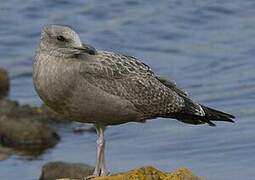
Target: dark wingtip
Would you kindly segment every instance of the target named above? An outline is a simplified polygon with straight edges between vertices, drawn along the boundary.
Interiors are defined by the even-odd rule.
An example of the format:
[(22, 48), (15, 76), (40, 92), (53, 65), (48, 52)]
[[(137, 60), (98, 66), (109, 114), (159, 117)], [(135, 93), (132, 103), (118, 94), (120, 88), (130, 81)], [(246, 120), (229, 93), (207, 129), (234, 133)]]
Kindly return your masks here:
[(209, 121), (205, 122), (210, 126), (212, 127), (216, 127), (216, 124), (212, 123), (214, 122)]
[(235, 121), (231, 119), (230, 118), (228, 122), (235, 123)]
[[(210, 122), (206, 122), (209, 126), (214, 127), (216, 127), (216, 124), (212, 123), (214, 122), (208, 121)], [(223, 121), (228, 122), (235, 123), (235, 121), (231, 119), (228, 119)]]
[(213, 109), (202, 105), (201, 106), (205, 112), (207, 118), (213, 121), (224, 121), (234, 123), (235, 116), (224, 112)]
[(229, 117), (233, 119), (237, 118), (233, 115), (229, 114)]
[(220, 120), (217, 121), (222, 121), (234, 123), (236, 122), (232, 119), (228, 118), (224, 117), (226, 118), (223, 118)]
[(218, 111), (219, 112), (227, 117), (227, 118), (234, 119), (236, 118), (234, 115), (230, 114), (224, 112)]

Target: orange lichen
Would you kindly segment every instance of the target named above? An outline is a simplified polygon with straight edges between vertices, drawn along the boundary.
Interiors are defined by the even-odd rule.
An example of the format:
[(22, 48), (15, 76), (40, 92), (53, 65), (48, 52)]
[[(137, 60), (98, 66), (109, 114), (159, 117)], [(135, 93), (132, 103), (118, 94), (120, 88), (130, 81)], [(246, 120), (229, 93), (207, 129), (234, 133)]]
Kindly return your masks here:
[(193, 174), (189, 169), (185, 168), (181, 168), (177, 170), (170, 173), (163, 172), (151, 166), (146, 166), (148, 167), (144, 167), (137, 169), (132, 170), (127, 172), (116, 174), (116, 175), (101, 177), (94, 178), (93, 180), (202, 180), (203, 178), (198, 177), (194, 175)]
[[(90, 179), (93, 180), (205, 180), (205, 178), (202, 178), (194, 175), (189, 169), (185, 168), (180, 168), (174, 171), (169, 173), (167, 172), (163, 172), (151, 166), (146, 166), (148, 167), (144, 167), (137, 169), (136, 169), (126, 172), (116, 174), (109, 176), (105, 176), (93, 178)], [(65, 179), (57, 179), (60, 180), (70, 180), (72, 179), (68, 179), (64, 178)]]

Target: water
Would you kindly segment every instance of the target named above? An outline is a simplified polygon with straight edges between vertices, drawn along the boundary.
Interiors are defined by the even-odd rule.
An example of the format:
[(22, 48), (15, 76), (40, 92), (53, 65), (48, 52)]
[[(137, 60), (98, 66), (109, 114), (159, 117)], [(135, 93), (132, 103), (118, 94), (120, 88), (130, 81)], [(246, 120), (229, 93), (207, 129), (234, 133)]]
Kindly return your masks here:
[[(141, 58), (146, 63), (158, 74), (164, 77), (175, 79), (179, 86), (187, 90), (193, 98), (205, 104), (235, 114), (237, 118), (235, 124), (219, 123), (216, 128), (186, 125), (174, 120), (159, 119), (142, 124), (136, 124), (132, 123), (108, 128), (106, 133), (107, 145), (107, 163), (111, 172), (124, 171), (145, 165), (153, 165), (163, 170), (171, 170), (183, 166), (188, 167), (197, 174), (206, 177), (210, 180), (241, 179), (253, 179), (255, 174), (255, 136), (254, 132), (255, 100), (255, 56), (255, 2), (251, 0), (228, 0), (224, 1), (216, 0), (175, 0), (162, 2), (149, 0), (138, 1), (130, 0), (118, 1), (110, 0), (103, 2), (99, 0), (79, 1), (56, 0), (52, 1), (29, 0), (22, 3), (18, 0), (2, 1), (0, 7), (0, 64), (10, 72), (12, 87), (10, 97), (22, 103), (37, 105), (41, 103), (33, 88), (31, 76), (34, 51), (37, 45), (41, 29), (44, 24), (65, 24), (70, 25), (78, 31), (84, 41), (98, 48), (120, 52)], [(63, 140), (54, 148), (49, 150), (37, 159), (31, 160), (15, 155), (7, 160), (0, 162), (0, 180), (33, 180), (39, 177), (42, 165), (49, 161), (59, 160), (95, 164), (95, 134), (73, 134), (69, 126), (58, 127)]]

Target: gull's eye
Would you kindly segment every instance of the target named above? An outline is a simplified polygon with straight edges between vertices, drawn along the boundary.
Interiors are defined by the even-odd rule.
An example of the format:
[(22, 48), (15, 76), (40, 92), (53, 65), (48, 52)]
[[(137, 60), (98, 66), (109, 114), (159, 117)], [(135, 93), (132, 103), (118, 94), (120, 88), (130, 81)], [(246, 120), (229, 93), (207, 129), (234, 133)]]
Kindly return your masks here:
[(60, 35), (58, 37), (57, 35), (57, 40), (65, 42), (67, 42), (67, 40), (64, 36)]

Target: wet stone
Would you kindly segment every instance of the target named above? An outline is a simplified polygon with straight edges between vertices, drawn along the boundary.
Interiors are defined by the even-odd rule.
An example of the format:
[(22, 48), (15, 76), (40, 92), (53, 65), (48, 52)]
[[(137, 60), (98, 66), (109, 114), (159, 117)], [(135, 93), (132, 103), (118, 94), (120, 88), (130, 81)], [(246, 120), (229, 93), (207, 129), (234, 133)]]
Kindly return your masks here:
[[(35, 107), (28, 105), (21, 105), (16, 101), (11, 100), (7, 99), (2, 99), (0, 102), (0, 145), (2, 145), (15, 148), (15, 153), (20, 152), (28, 152), (28, 155), (39, 155), (44, 152), (45, 149), (53, 147), (58, 142), (60, 138), (57, 133), (52, 127), (56, 127), (57, 123), (71, 123), (60, 115), (56, 113), (44, 104), (40, 107)], [(95, 127), (89, 124), (76, 123), (73, 132), (77, 133), (90, 132), (96, 132)]]
[(94, 167), (85, 164), (77, 163), (58, 162), (49, 162), (43, 166), (41, 175), (40, 180), (53, 180), (66, 178), (71, 179), (79, 179), (79, 180), (92, 174), (94, 169)]
[(33, 118), (25, 117), (27, 118), (4, 115), (0, 117), (0, 144), (7, 147), (11, 147), (23, 149), (27, 149), (28, 151), (35, 152), (39, 152), (44, 150), (45, 149), (55, 146), (56, 144), (60, 139), (55, 130), (46, 125), (34, 120)]

